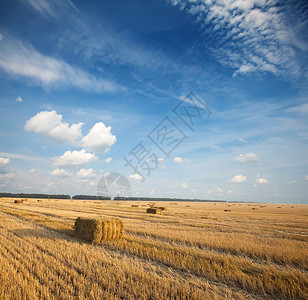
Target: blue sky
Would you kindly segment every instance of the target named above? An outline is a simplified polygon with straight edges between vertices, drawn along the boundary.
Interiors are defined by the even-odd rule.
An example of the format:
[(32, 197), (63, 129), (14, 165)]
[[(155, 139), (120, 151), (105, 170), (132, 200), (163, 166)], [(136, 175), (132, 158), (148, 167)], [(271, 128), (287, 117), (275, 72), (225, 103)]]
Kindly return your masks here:
[[(4, 192), (26, 192), (84, 194), (96, 194), (96, 186), (102, 176), (114, 172), (122, 174), (130, 180), (132, 196), (172, 197), (291, 203), (308, 203), (308, 95), (307, 91), (308, 71), (308, 3), (304, 1), (225, 0), (115, 1), (85, 1), (9, 0), (0, 3), (0, 126), (0, 190)], [(175, 147), (163, 152), (155, 143), (159, 126), (174, 132), (164, 136), (165, 142), (174, 140)], [(193, 129), (188, 127), (173, 111), (177, 105), (191, 109)], [(131, 161), (131, 167), (124, 160)]]

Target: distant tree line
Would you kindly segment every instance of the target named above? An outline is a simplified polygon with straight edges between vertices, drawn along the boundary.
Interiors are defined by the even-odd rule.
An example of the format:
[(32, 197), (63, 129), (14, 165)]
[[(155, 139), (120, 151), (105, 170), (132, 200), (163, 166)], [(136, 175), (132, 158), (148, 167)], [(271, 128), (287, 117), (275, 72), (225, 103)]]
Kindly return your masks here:
[(109, 200), (112, 198), (103, 196), (87, 195), (76, 195), (72, 197), (72, 199), (76, 199), (89, 200)]
[(159, 198), (141, 197), (114, 197), (114, 200), (131, 201), (151, 201), (149, 202), (159, 201), (178, 202), (218, 202), (227, 202), (224, 200), (209, 200), (195, 199), (191, 199), (173, 198)]
[(71, 199), (71, 197), (70, 195), (66, 195), (60, 194), (62, 195), (54, 194), (56, 195), (50, 194), (35, 194), (15, 193), (0, 193), (0, 197), (20, 198), (34, 198), (51, 199)]
[[(72, 197), (70, 195), (66, 195), (60, 194), (62, 195), (55, 194), (57, 195), (49, 194), (38, 194), (32, 193), (34, 194), (16, 193), (0, 193), (0, 197), (23, 198), (31, 198), (54, 199), (64, 199), (87, 200), (111, 200), (111, 198), (109, 197), (104, 196), (88, 195), (76, 195)], [(161, 198), (139, 197), (114, 197), (114, 200), (131, 201), (148, 201), (152, 202), (159, 201), (178, 202), (182, 201), (183, 202), (227, 202), (224, 200), (212, 200), (192, 199), (170, 198)]]

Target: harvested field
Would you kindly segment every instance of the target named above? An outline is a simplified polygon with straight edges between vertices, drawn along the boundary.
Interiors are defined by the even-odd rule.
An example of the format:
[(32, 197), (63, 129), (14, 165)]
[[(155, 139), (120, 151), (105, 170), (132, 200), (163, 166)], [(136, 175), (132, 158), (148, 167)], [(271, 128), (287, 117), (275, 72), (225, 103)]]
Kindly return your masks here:
[[(92, 201), (74, 201), (66, 200), (37, 202), (37, 199), (29, 199), (21, 205), (13, 204), (14, 199), (0, 198), (0, 268), (7, 271), (0, 273), (0, 299), (180, 299), (307, 299), (308, 291), (307, 273), (308, 269), (308, 208), (305, 204), (296, 206), (267, 204), (262, 209), (252, 210), (253, 205), (244, 203), (232, 205), (232, 211), (224, 212), (229, 206), (225, 203), (179, 203), (175, 206), (169, 202), (160, 203), (169, 210), (160, 215), (145, 214), (144, 210), (130, 209), (136, 202), (124, 202), (102, 201), (101, 206)], [(93, 232), (89, 242), (96, 238), (98, 244), (91, 244), (75, 236), (75, 223), (78, 217), (86, 222)], [(125, 233), (120, 240), (115, 237), (115, 230), (103, 229), (103, 221), (113, 220), (115, 217), (125, 221)], [(101, 233), (97, 233), (97, 224), (101, 224)], [(104, 235), (107, 239), (102, 242)]]

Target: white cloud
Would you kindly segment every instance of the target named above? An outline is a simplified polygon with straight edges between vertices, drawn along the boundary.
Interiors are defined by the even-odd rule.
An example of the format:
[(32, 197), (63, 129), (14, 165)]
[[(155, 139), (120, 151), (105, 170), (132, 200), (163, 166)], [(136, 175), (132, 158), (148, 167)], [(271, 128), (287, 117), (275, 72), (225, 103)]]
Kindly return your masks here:
[(111, 146), (116, 142), (116, 136), (112, 135), (110, 126), (106, 127), (104, 123), (100, 122), (96, 123), (89, 131), (88, 135), (82, 136), (81, 127), (85, 124), (81, 122), (70, 125), (62, 121), (63, 117), (54, 110), (50, 111), (42, 111), (38, 113), (30, 119), (26, 121), (24, 128), (28, 131), (32, 131), (41, 134), (50, 140), (52, 140), (60, 144), (69, 144), (74, 146), (78, 146), (82, 145), (82, 147), (89, 151), (100, 153), (105, 153), (109, 151)]
[(231, 195), (235, 193), (231, 190), (228, 190), (227, 193), (229, 195)]
[(236, 77), (237, 75), (237, 74), (241, 73), (243, 74), (254, 71), (255, 69), (255, 67), (251, 65), (242, 65), (235, 73), (234, 71), (233, 77)]
[(51, 173), (52, 176), (57, 177), (68, 177), (73, 175), (72, 173), (68, 172), (63, 169), (58, 169), (58, 168), (54, 170)]
[(88, 91), (93, 91), (98, 93), (107, 92), (112, 92), (118, 89), (122, 89), (118, 85), (106, 80), (98, 78), (84, 71), (77, 67), (73, 67), (62, 60), (50, 57), (37, 52), (30, 44), (23, 44), (22, 42), (10, 37), (6, 37), (6, 39), (1, 40), (0, 47), (0, 67), (10, 75), (18, 76), (30, 79), (34, 82), (43, 86), (46, 87), (71, 86)]
[(83, 137), (81, 142), (83, 147), (90, 151), (100, 153), (105, 153), (109, 151), (111, 146), (116, 142), (116, 136), (112, 135), (110, 126), (106, 127), (104, 123), (100, 122), (98, 123), (97, 123), (90, 129), (89, 134)]
[(253, 184), (253, 187), (256, 188), (259, 186), (257, 184)]
[(10, 159), (8, 158), (4, 158), (0, 157), (0, 166), (2, 166), (7, 165), (10, 161)]
[(241, 142), (246, 144), (247, 143), (246, 140), (240, 137), (239, 136), (238, 140), (241, 141)]
[(106, 158), (105, 161), (106, 163), (110, 163), (112, 160), (112, 158), (110, 157), (108, 158)]
[(308, 114), (308, 103), (304, 103), (304, 104), (294, 107), (290, 108), (285, 111), (289, 112), (294, 112), (304, 114)]
[(15, 177), (15, 173), (13, 172), (9, 172), (2, 174), (0, 172), (0, 179), (9, 180)]
[(84, 149), (83, 149), (79, 151), (67, 151), (61, 156), (52, 158), (53, 162), (53, 164), (57, 166), (68, 167), (80, 166), (85, 165), (90, 162), (96, 161), (98, 158), (94, 155), (96, 154), (89, 153)]
[(233, 159), (235, 160), (233, 161), (244, 163), (250, 162), (255, 163), (260, 162), (260, 159), (256, 154), (252, 153), (246, 153), (248, 154), (243, 155), (245, 154), (241, 154)]
[(180, 164), (184, 162), (184, 160), (180, 157), (175, 157), (174, 159), (174, 163)]
[(10, 159), (8, 158), (6, 158), (0, 157), (0, 174), (5, 174), (9, 172), (8, 168), (7, 170), (7, 166), (10, 162)]
[(24, 1), (24, 2), (28, 3), (31, 7), (41, 15), (45, 17), (52, 17), (57, 18), (59, 14), (59, 10), (61, 10), (65, 12), (67, 9), (73, 9), (77, 10), (76, 8), (70, 0), (58, 1), (53, 1), (51, 2), (47, 0), (28, 0)]
[(81, 136), (82, 138), (81, 127), (85, 124), (80, 122), (77, 124), (72, 124), (70, 127), (68, 123), (62, 123), (62, 115), (57, 113), (54, 109), (51, 111), (42, 111), (38, 113), (29, 120), (27, 120), (24, 128), (28, 131), (32, 131), (41, 134), (47, 138), (61, 144), (67, 143), (72, 145), (76, 145)]
[(93, 171), (93, 168), (88, 168), (90, 169), (81, 169), (76, 173), (77, 177), (83, 179), (87, 179), (92, 178), (96, 176)]
[(308, 175), (304, 175), (304, 179), (308, 181)]
[(241, 174), (234, 176), (233, 178), (229, 180), (229, 182), (236, 183), (242, 183), (246, 181), (246, 176), (245, 176)]
[(140, 174), (136, 173), (129, 175), (129, 179), (130, 178), (134, 180), (139, 181), (143, 179), (143, 178)]
[(23, 100), (21, 96), (18, 96), (16, 100), (18, 102), (23, 102)]
[(158, 158), (157, 162), (158, 160), (158, 163), (163, 163), (164, 161), (164, 159), (162, 158)]
[(181, 184), (181, 188), (184, 189), (188, 188), (188, 184), (184, 182), (182, 183)]
[[(207, 37), (214, 35), (219, 42), (215, 46), (211, 45), (210, 49), (218, 61), (223, 65), (229, 66), (235, 70), (234, 75), (245, 74), (252, 72), (269, 72), (275, 74), (299, 75), (305, 73), (307, 68), (303, 67), (303, 59), (302, 54), (307, 51), (308, 45), (302, 30), (306, 25), (306, 12), (304, 8), (288, 2), (282, 4), (275, 1), (252, 0), (246, 1), (239, 0), (233, 1), (201, 1), (185, 0), (181, 1), (171, 0), (167, 1), (173, 5), (177, 5), (181, 9), (194, 16), (196, 21), (204, 31)], [(290, 14), (289, 11), (296, 11), (296, 14)]]
[(10, 158), (18, 159), (23, 160), (35, 161), (39, 161), (41, 162), (45, 161), (45, 160), (39, 157), (35, 156), (31, 156), (20, 154), (12, 153), (0, 152), (0, 155), (6, 156)]
[(35, 169), (31, 169), (30, 168), (29, 173), (34, 173), (35, 171)]
[(267, 184), (270, 182), (268, 180), (260, 177), (260, 175), (257, 175), (256, 183), (261, 184)]
[(223, 194), (223, 190), (221, 188), (217, 187), (215, 189), (207, 190), (207, 194), (216, 194), (220, 196), (224, 195)]

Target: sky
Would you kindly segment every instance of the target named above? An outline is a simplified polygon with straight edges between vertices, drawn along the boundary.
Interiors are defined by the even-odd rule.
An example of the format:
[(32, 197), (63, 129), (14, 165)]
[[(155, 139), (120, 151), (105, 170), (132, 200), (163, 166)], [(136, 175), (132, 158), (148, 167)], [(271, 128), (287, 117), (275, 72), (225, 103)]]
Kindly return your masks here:
[[(114, 173), (128, 180), (131, 188), (128, 195), (138, 197), (157, 197), (308, 204), (308, 1), (242, 0), (111, 0), (99, 1), (63, 0), (59, 1), (37, 0), (5, 0), (0, 3), (0, 192), (9, 192), (97, 195), (98, 183)], [(124, 192), (116, 185), (112, 193)]]

